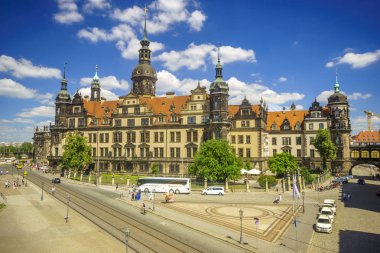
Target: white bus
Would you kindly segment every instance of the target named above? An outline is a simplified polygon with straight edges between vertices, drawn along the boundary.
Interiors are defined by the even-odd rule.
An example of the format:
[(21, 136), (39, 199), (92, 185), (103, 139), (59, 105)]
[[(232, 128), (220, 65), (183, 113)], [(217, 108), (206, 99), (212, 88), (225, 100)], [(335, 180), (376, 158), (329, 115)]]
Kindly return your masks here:
[(189, 178), (176, 178), (154, 177), (147, 177), (145, 178), (139, 178), (137, 181), (137, 185), (141, 191), (148, 192), (168, 192), (177, 194), (184, 193), (189, 194), (191, 191), (191, 179)]

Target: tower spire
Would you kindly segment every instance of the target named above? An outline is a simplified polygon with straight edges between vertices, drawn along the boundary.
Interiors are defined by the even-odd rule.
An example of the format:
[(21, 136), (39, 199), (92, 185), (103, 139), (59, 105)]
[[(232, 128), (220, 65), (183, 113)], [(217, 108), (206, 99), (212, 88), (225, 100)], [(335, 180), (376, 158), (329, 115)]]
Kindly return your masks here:
[(93, 78), (93, 80), (99, 80), (98, 73), (98, 66), (96, 63), (96, 69), (95, 74)]
[(63, 79), (66, 79), (66, 67), (67, 63), (65, 61), (64, 66), (64, 72)]
[(219, 45), (217, 49), (218, 53), (218, 61), (216, 65), (216, 79), (220, 78), (221, 80), (223, 77), (222, 72), (223, 68), (220, 62), (220, 47)]
[(220, 46), (218, 46), (218, 62), (220, 65)]
[(147, 13), (148, 10), (145, 3), (144, 12), (144, 40), (147, 40), (147, 31), (146, 27)]
[(339, 92), (339, 85), (340, 87), (338, 80), (338, 70), (336, 67), (336, 82), (334, 86), (334, 92), (337, 93)]

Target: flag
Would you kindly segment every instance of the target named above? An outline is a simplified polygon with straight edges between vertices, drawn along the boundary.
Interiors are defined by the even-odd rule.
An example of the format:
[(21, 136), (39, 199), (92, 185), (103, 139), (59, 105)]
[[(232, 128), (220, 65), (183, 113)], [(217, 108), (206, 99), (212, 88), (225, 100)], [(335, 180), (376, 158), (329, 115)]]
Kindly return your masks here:
[(296, 175), (294, 173), (293, 176), (293, 200), (295, 197), (300, 198), (300, 195), (297, 185)]

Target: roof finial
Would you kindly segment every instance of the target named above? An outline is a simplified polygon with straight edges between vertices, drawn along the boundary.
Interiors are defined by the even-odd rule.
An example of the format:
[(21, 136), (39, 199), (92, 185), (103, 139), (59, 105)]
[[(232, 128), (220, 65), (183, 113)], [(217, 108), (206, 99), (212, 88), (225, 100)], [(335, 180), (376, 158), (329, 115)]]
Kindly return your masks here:
[(148, 10), (145, 3), (144, 12), (144, 39), (147, 39), (147, 31), (146, 26), (147, 12)]
[(338, 94), (339, 90), (338, 75), (338, 70), (336, 67), (336, 82), (334, 86), (334, 90), (336, 94), (337, 92)]
[(336, 84), (338, 84), (338, 69), (336, 67)]
[(96, 69), (95, 76), (94, 74), (93, 80), (99, 80), (98, 73), (98, 66), (96, 63)]
[(220, 63), (220, 45), (218, 45), (218, 50), (217, 48), (218, 52), (218, 63)]
[(66, 67), (67, 63), (65, 61), (64, 66), (64, 72), (63, 79), (66, 79)]

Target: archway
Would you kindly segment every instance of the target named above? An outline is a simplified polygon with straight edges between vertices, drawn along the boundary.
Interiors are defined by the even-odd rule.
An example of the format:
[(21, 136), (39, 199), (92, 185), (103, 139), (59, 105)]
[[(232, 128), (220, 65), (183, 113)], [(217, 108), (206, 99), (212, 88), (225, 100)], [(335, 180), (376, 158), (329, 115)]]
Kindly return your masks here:
[(375, 165), (366, 163), (361, 163), (363, 164), (357, 164), (352, 167), (350, 171), (350, 175), (351, 174), (356, 178), (366, 178), (371, 179), (380, 173), (380, 168)]

